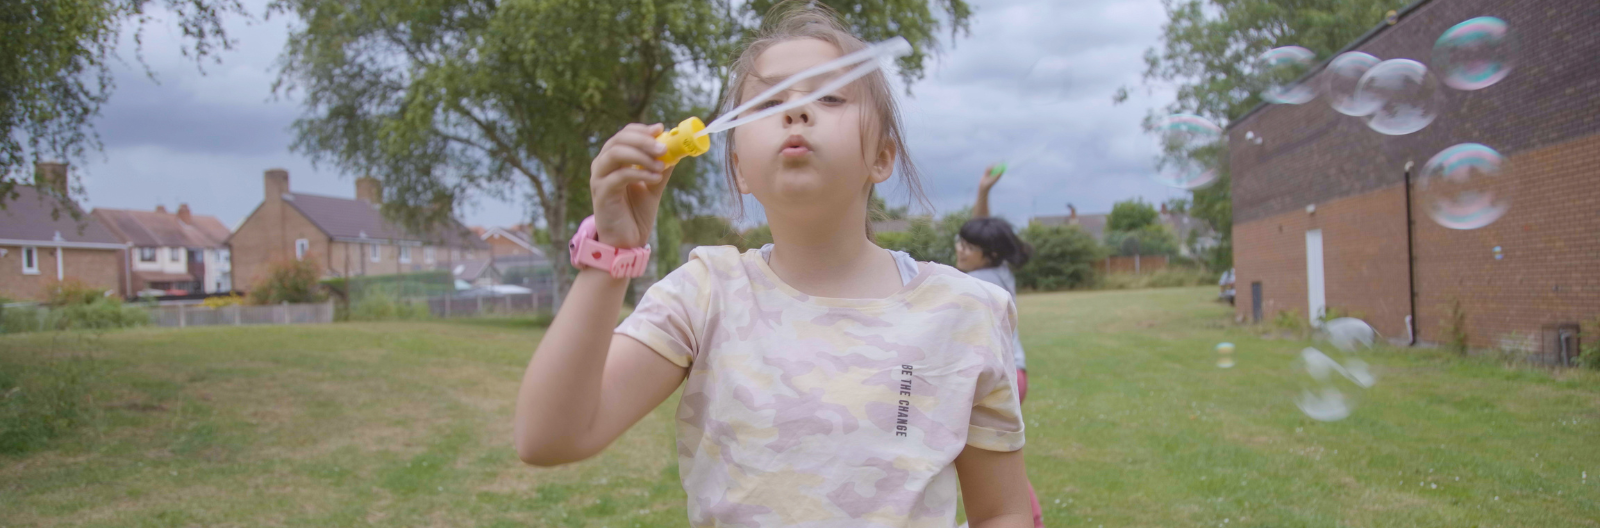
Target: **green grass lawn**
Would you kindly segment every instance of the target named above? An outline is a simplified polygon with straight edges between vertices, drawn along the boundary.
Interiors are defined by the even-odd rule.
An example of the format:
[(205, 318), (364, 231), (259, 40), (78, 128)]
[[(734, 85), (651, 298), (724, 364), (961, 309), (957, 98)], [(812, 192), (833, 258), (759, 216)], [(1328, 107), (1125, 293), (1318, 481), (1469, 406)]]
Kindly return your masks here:
[[(0, 526), (374, 526), (684, 526), (686, 517), (671, 448), (674, 398), (594, 460), (555, 469), (524, 468), (510, 449), (512, 398), (541, 330), (510, 320), (477, 322), (398, 322), (289, 327), (146, 329), (106, 333), (0, 336), (0, 424), (14, 453), (0, 455)], [(1327, 423), (1309, 420), (1291, 403), (1302, 376), (1291, 360), (1309, 342), (1261, 339), (1256, 331), (1230, 323), (1231, 310), (1210, 301), (1215, 288), (1170, 289), (1030, 295), (1021, 297), (1022, 336), (1030, 357), (1028, 468), (1050, 526), (1539, 526), (1600, 526), (1600, 374), (1509, 366), (1491, 359), (1455, 359), (1439, 351), (1381, 348), (1368, 355), (1380, 379), (1348, 419)], [(1237, 343), (1237, 367), (1219, 370), (1212, 347), (1221, 340)], [(75, 407), (40, 426), (37, 406)], [(22, 442), (16, 424), (60, 432)], [(79, 379), (87, 394), (72, 392), (66, 378)]]

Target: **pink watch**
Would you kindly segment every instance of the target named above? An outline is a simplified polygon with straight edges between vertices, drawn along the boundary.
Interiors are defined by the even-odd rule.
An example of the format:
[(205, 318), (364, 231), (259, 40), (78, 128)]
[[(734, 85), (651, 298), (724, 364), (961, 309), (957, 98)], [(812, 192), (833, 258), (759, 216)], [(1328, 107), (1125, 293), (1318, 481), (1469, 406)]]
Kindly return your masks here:
[(577, 268), (592, 268), (608, 270), (613, 278), (640, 277), (646, 269), (651, 251), (650, 247), (618, 249), (598, 241), (598, 236), (594, 216), (588, 216), (580, 225), (576, 233), (569, 243), (569, 250), (572, 265)]

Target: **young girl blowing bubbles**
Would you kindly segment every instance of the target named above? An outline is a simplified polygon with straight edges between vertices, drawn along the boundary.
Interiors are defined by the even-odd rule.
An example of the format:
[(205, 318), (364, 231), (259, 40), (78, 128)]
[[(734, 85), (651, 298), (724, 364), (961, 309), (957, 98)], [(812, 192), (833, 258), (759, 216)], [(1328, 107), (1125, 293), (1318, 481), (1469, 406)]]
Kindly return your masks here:
[[(525, 372), (514, 417), (515, 445), (523, 462), (547, 467), (593, 457), (684, 384), (676, 419), (679, 466), (692, 526), (820, 526), (953, 527), (958, 483), (973, 528), (1032, 527), (1022, 452), (1024, 436), (1012, 356), (1016, 312), (1006, 291), (945, 266), (916, 261), (873, 245), (866, 228), (870, 192), (898, 169), (915, 193), (917, 172), (907, 156), (895, 101), (883, 73), (875, 72), (828, 97), (731, 130), (725, 146), (731, 184), (763, 205), (775, 243), (742, 254), (730, 247), (699, 247), (685, 264), (651, 287), (632, 314), (616, 328), (630, 268), (583, 269)], [(655, 159), (665, 148), (653, 139), (662, 125), (632, 124), (608, 140), (591, 166), (594, 216), (574, 241), (585, 260), (616, 247), (620, 256), (644, 247), (671, 169)], [(782, 14), (738, 57), (726, 110), (791, 75), (865, 47), (824, 10), (803, 7)], [(758, 109), (799, 97), (827, 81), (813, 78), (759, 105)]]

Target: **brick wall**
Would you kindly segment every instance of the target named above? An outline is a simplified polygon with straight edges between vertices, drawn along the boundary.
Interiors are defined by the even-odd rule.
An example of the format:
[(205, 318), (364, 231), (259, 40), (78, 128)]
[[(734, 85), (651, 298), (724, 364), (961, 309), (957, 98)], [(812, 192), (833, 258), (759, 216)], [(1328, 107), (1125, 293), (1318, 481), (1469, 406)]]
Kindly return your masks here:
[(295, 240), (303, 238), (309, 241), (308, 258), (314, 258), (322, 268), (327, 268), (332, 247), (331, 240), (306, 218), (279, 198), (269, 196), (232, 236), (230, 243), (233, 253), (233, 272), (235, 290), (247, 291), (266, 276), (274, 262), (295, 258)]
[[(1462, 303), (1469, 339), (1474, 346), (1496, 346), (1514, 333), (1526, 336), (1537, 334), (1544, 325), (1559, 323), (1590, 323), (1600, 316), (1600, 134), (1509, 157), (1516, 177), (1510, 211), (1491, 226), (1469, 231), (1449, 230), (1420, 215), (1416, 225), (1418, 316), (1419, 336), (1424, 340), (1438, 342), (1450, 302), (1459, 299)], [(1600, 329), (1586, 328), (1586, 341), (1591, 343)], [(1501, 246), (1503, 259), (1495, 260), (1493, 248)]]
[[(38, 247), (38, 275), (26, 275), (22, 273), (22, 252), (20, 246), (0, 246), (6, 249), (6, 255), (0, 257), (0, 296), (21, 300), (44, 300), (47, 286), (57, 281), (56, 249), (52, 247)], [(121, 250), (74, 249), (62, 249), (64, 278), (81, 280), (89, 286), (122, 292), (123, 263)]]
[[(1497, 149), (1511, 161), (1511, 176), (1497, 192), (1514, 194), (1511, 212), (1488, 228), (1464, 231), (1444, 229), (1427, 217), (1422, 196), (1413, 196), (1418, 333), (1421, 340), (1438, 342), (1446, 305), (1459, 298), (1467, 314), (1467, 327), (1473, 347), (1495, 346), (1512, 332), (1530, 336), (1549, 323), (1589, 321), (1600, 312), (1600, 185), (1600, 65), (1599, 11), (1591, 0), (1435, 0), (1425, 3), (1356, 48), (1382, 59), (1410, 58), (1428, 65), (1433, 43), (1445, 29), (1475, 16), (1495, 16), (1506, 20), (1522, 38), (1522, 50), (1511, 76), (1487, 89), (1463, 92), (1447, 88), (1438, 119), (1419, 133), (1389, 137), (1370, 130), (1361, 119), (1337, 114), (1322, 96), (1306, 104), (1265, 106), (1235, 121), (1228, 130), (1235, 216), (1235, 251), (1239, 315), (1250, 316), (1250, 282), (1264, 283), (1264, 318), (1286, 308), (1307, 314), (1305, 231), (1323, 229), (1326, 298), (1328, 307), (1363, 312), (1381, 333), (1401, 337), (1410, 283), (1406, 268), (1404, 178), (1408, 162), (1417, 171), (1438, 151), (1457, 143), (1478, 142)], [(1262, 146), (1242, 140), (1248, 131), (1264, 138)], [(1503, 260), (1494, 260), (1495, 246), (1502, 247)], [(1305, 214), (1306, 205), (1316, 205), (1316, 215)]]
[(1322, 230), (1325, 301), (1326, 308), (1360, 316), (1382, 334), (1394, 337), (1405, 336), (1404, 318), (1408, 314), (1404, 195), (1401, 185), (1319, 204), (1310, 215), (1303, 209), (1235, 225), (1234, 234), (1236, 253), (1236, 315), (1248, 319), (1252, 314), (1250, 283), (1259, 280), (1263, 285), (1263, 320), (1269, 322), (1281, 311), (1293, 311), (1298, 317), (1309, 320), (1306, 232), (1313, 229)]

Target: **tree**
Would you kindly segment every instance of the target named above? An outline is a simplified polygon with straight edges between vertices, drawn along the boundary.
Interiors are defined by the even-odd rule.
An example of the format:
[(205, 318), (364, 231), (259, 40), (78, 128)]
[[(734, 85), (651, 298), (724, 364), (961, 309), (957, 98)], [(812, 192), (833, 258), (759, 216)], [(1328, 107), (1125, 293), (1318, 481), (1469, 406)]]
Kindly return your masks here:
[(1106, 230), (1111, 231), (1120, 231), (1124, 232), (1135, 231), (1157, 222), (1159, 215), (1156, 208), (1139, 198), (1116, 202), (1107, 220)]
[(971, 219), (971, 207), (946, 214), (935, 223), (930, 217), (918, 217), (911, 220), (909, 229), (902, 233), (888, 233), (876, 234), (877, 244), (887, 249), (907, 252), (914, 260), (935, 262), (948, 265), (955, 265), (955, 238), (959, 233), (961, 226)]
[[(1253, 60), (1271, 48), (1294, 45), (1306, 48), (1325, 60), (1370, 29), (1383, 22), (1386, 12), (1404, 7), (1412, 0), (1303, 0), (1288, 2), (1281, 0), (1167, 0), (1166, 5), (1168, 20), (1163, 29), (1162, 44), (1145, 52), (1144, 85), (1177, 86), (1176, 100), (1160, 110), (1153, 109), (1145, 121), (1146, 131), (1154, 132), (1160, 116), (1176, 113), (1193, 113), (1223, 126), (1262, 102), (1260, 81)], [(1232, 267), (1231, 243), (1232, 225), (1231, 191), (1226, 152), (1213, 149), (1199, 153), (1206, 159), (1198, 160), (1217, 170), (1219, 177), (1215, 184), (1192, 192), (1192, 215), (1206, 222), (1219, 235), (1219, 245), (1210, 261), (1214, 270)], [(1113, 96), (1114, 103), (1124, 102), (1130, 91), (1125, 86)]]
[(1019, 287), (1041, 290), (1052, 290), (1084, 286), (1092, 282), (1094, 275), (1093, 262), (1103, 257), (1103, 250), (1094, 238), (1077, 226), (1062, 225), (1048, 226), (1037, 223), (1032, 223), (1020, 233), (1022, 239), (1034, 247), (1034, 253), (1031, 259), (1015, 273)]
[(1122, 256), (1145, 255), (1159, 255), (1174, 256), (1179, 253), (1179, 242), (1175, 234), (1166, 225), (1153, 223), (1128, 231), (1107, 231), (1105, 245), (1111, 253)]
[[(607, 138), (628, 122), (676, 122), (692, 114), (711, 120), (713, 104), (722, 97), (731, 60), (739, 39), (753, 32), (773, 1), (757, 1), (737, 5), (728, 0), (665, 0), (645, 3), (623, 0), (422, 0), (418, 2), (351, 2), (340, 0), (281, 0), (281, 8), (298, 15), (305, 25), (293, 32), (284, 53), (279, 88), (303, 91), (305, 113), (295, 124), (295, 150), (354, 174), (372, 174), (386, 185), (384, 214), (416, 230), (439, 224), (473, 192), (504, 196), (523, 183), (532, 188), (535, 209), (550, 232), (553, 261), (565, 261), (565, 242), (578, 221), (590, 213), (588, 162)], [(947, 23), (953, 34), (965, 29), (971, 12), (963, 0), (940, 0), (937, 15), (926, 1), (861, 0), (833, 3), (850, 29), (870, 41), (902, 34), (916, 50), (897, 64), (907, 82), (921, 77), (923, 63), (937, 44), (936, 32)], [(686, 218), (703, 207), (716, 186), (702, 179), (714, 165), (709, 157), (687, 160), (676, 168), (658, 218)], [(675, 247), (679, 244), (669, 220), (656, 244)], [(557, 265), (559, 287), (564, 289), (569, 269)]]
[[(125, 22), (133, 20), (136, 43), (151, 18), (145, 10), (154, 3), (173, 13), (185, 42), (183, 53), (196, 59), (215, 58), (216, 48), (229, 49), (232, 45), (221, 23), (225, 15), (249, 16), (237, 0), (8, 0), (0, 3), (0, 208), (18, 196), (16, 186), (46, 183), (35, 179), (32, 164), (42, 160), (75, 161), (101, 146), (91, 123), (115, 88), (109, 67)], [(80, 184), (71, 184), (66, 196), (56, 196), (55, 215), (64, 210), (75, 216), (82, 214), (69, 204), (84, 191)]]

